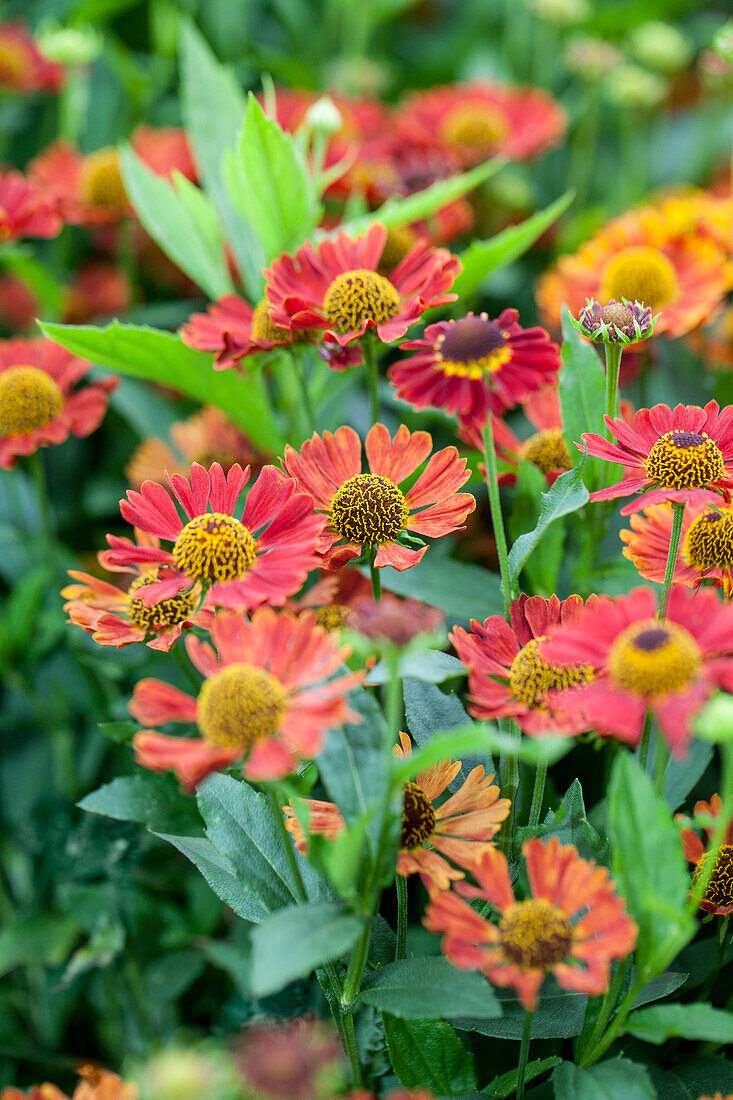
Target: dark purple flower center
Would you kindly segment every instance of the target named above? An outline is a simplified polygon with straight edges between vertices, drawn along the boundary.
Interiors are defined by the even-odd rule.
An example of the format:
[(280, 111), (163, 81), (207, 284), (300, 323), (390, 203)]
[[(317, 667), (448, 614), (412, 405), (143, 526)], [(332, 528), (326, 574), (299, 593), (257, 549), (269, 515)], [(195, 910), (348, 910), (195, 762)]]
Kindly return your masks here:
[(440, 349), (443, 358), (454, 362), (465, 363), (481, 361), (506, 344), (504, 335), (495, 323), (479, 317), (465, 317), (448, 328)]

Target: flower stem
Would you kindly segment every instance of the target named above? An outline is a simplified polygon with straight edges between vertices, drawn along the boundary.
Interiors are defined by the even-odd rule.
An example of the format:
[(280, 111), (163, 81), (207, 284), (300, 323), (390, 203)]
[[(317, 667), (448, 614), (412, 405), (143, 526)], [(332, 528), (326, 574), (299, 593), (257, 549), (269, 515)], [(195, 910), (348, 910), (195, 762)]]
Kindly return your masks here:
[(408, 917), (408, 898), (407, 879), (398, 873), (395, 876), (395, 884), (397, 900), (397, 942), (395, 956), (396, 960), (406, 958), (406, 948)]
[(517, 1100), (523, 1100), (525, 1093), (525, 1081), (529, 1052), (533, 1014), (531, 1011), (527, 1010), (525, 1014), (524, 1024), (520, 1048), (516, 1093)]
[[(612, 419), (618, 417), (618, 388), (622, 349), (620, 345), (607, 341), (604, 345), (606, 364), (606, 415)], [(607, 427), (606, 433), (607, 438), (611, 438), (610, 432)]]
[(301, 901), (308, 900), (297, 862), (296, 855), (290, 836), (286, 828), (282, 808), (284, 798), (280, 797), (277, 785), (273, 784), (264, 784), (267, 794), (291, 874), (296, 894)]
[(370, 920), (368, 921), (350, 956), (341, 999), (342, 1006), (346, 1012), (350, 1012), (358, 996), (361, 986), (361, 981), (367, 961), (372, 929)]
[(639, 751), (639, 764), (644, 771), (646, 767), (651, 730), (651, 711), (646, 711)]
[(379, 370), (373, 341), (368, 338), (364, 341), (363, 348), (365, 361), (368, 369), (368, 374), (370, 391), (372, 424), (376, 424), (379, 420), (380, 403), (379, 400)]
[(535, 776), (532, 798), (528, 823), (530, 827), (538, 825), (539, 821), (544, 792), (547, 773), (547, 763), (542, 763), (537, 765)]
[(300, 388), (302, 396), (304, 409), (311, 432), (315, 432), (317, 429), (315, 415), (309, 392), (306, 368), (304, 359), (305, 351), (301, 348), (295, 350), (293, 354), (294, 368)]
[(346, 1013), (339, 1021), (339, 1033), (349, 1061), (353, 1087), (359, 1089), (363, 1084), (363, 1080), (356, 1037), (353, 1013)]
[(659, 619), (664, 620), (666, 616), (678, 554), (685, 511), (685, 502), (673, 502), (673, 522), (664, 580), (659, 608)]
[(489, 411), (483, 434), (484, 456), (486, 471), (485, 476), (489, 500), (491, 516), (500, 568), (501, 588), (504, 606), (505, 618), (509, 618), (510, 605), (513, 594), (509, 573), (507, 545), (500, 498), (496, 457), (494, 446), (493, 419), (492, 413)]
[(376, 604), (381, 601), (381, 578), (379, 570), (375, 564), (375, 553), (373, 553), (370, 559), (370, 572), (372, 587), (373, 598)]
[(599, 1013), (587, 1042), (576, 1053), (576, 1059), (579, 1065), (583, 1065), (586, 1052), (591, 1053), (601, 1040), (609, 1019), (616, 1005), (621, 990), (630, 968), (631, 962), (631, 956), (627, 956), (618, 966), (613, 980), (603, 998)]

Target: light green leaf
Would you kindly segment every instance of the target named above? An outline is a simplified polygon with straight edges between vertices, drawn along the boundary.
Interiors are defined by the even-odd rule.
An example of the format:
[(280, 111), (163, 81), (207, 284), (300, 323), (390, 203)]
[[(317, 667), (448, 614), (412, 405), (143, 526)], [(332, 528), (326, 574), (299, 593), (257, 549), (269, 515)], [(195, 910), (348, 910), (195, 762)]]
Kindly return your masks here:
[(554, 1072), (552, 1082), (556, 1100), (650, 1100), (655, 1100), (657, 1093), (645, 1067), (621, 1058), (614, 1058), (585, 1069), (580, 1068), (569, 1062), (563, 1062)]
[(501, 1008), (488, 981), (476, 972), (458, 970), (441, 956), (404, 959), (381, 967), (366, 977), (360, 996), (361, 1000), (395, 1016), (406, 1019), (417, 1020), (445, 1019), (469, 1014), (478, 1017), (495, 1017), (501, 1015)]
[(392, 1066), (402, 1085), (407, 1089), (428, 1088), (437, 1096), (453, 1096), (475, 1092), (476, 1081), (472, 1058), (450, 1025), (441, 1021), (406, 1021), (383, 1012), (384, 1030)]
[(582, 478), (583, 464), (581, 463), (572, 470), (562, 474), (548, 491), (542, 495), (540, 513), (534, 530), (520, 536), (513, 545), (509, 555), (509, 567), (510, 585), (515, 586), (525, 564), (538, 545), (544, 534), (553, 521), (576, 511), (588, 502), (589, 495)]
[(251, 988), (254, 996), (264, 996), (277, 992), (296, 978), (305, 977), (318, 967), (346, 953), (354, 944), (364, 928), (363, 919), (349, 913), (339, 901), (322, 901), (290, 906), (275, 914), (252, 931)]
[[(595, 346), (583, 338), (570, 320), (567, 307), (562, 308), (562, 367), (559, 377), (559, 389), (565, 441), (573, 462), (579, 454), (576, 443), (581, 443), (582, 434), (586, 431), (604, 435), (605, 389), (605, 374), (603, 364)], [(598, 459), (588, 458), (585, 472), (587, 481), (593, 484), (599, 484), (599, 471), (607, 465)]]
[(171, 387), (201, 403), (218, 407), (259, 446), (273, 454), (281, 451), (284, 443), (274, 422), (262, 378), (256, 373), (239, 374), (234, 371), (214, 371), (210, 354), (193, 350), (184, 345), (178, 336), (147, 327), (121, 324), (115, 321), (105, 327), (40, 324), (44, 333), (76, 354), (121, 373)]
[(670, 1038), (676, 1037), (725, 1045), (733, 1043), (733, 1014), (705, 1003), (695, 1003), (683, 1004), (675, 1003), (644, 1008), (632, 1013), (626, 1021), (625, 1030), (643, 1041), (660, 1045)]
[(720, 693), (709, 701), (697, 718), (695, 724), (696, 735), (709, 743), (727, 743), (733, 741), (733, 696), (728, 694)]
[[(451, 678), (465, 676), (466, 670), (462, 663), (456, 658), (439, 650), (426, 650), (419, 652), (410, 652), (402, 656), (399, 665), (399, 674), (401, 678), (410, 677), (414, 679), (436, 684), (442, 683)], [(387, 683), (390, 678), (389, 663), (383, 659), (370, 672), (365, 682), (371, 686)]]

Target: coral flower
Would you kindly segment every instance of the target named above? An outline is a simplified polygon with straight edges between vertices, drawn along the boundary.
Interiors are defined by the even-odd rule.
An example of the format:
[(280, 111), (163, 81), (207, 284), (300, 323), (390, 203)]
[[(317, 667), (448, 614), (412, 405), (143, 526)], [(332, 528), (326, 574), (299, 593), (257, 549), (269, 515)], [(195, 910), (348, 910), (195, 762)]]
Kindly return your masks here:
[(24, 237), (53, 238), (60, 232), (63, 223), (57, 207), (57, 203), (40, 188), (28, 180), (19, 172), (13, 170), (4, 173), (0, 171), (0, 243)]
[(328, 517), (318, 549), (330, 568), (335, 568), (366, 552), (376, 550), (375, 567), (391, 566), (401, 571), (418, 564), (428, 547), (411, 548), (407, 543), (410, 534), (439, 537), (461, 529), (466, 516), (476, 508), (472, 494), (456, 492), (471, 476), (455, 447), (448, 447), (433, 454), (417, 481), (404, 494), (400, 487), (430, 455), (432, 444), (431, 434), (423, 431), (411, 432), (402, 424), (392, 440), (383, 424), (371, 427), (364, 445), (369, 472), (362, 473), (361, 441), (353, 428), (341, 427), (333, 434), (325, 431), (322, 438), (315, 433), (298, 451), (287, 445), (282, 463), (288, 475), (297, 481), (299, 488), (314, 497), (316, 510)]
[[(573, 595), (561, 602), (554, 594), (550, 599), (522, 594), (510, 606), (510, 623), (500, 616), (491, 616), (482, 623), (472, 619), (470, 632), (456, 626), (450, 636), (459, 658), (469, 671), (469, 712), (478, 719), (515, 718), (524, 732), (530, 735), (549, 733), (578, 733), (588, 728), (587, 722), (573, 707), (574, 688), (592, 679), (592, 666), (585, 660), (563, 666), (545, 661), (538, 647), (559, 627), (573, 622), (583, 613), (584, 603), (580, 596)], [(566, 707), (555, 706), (552, 693), (569, 688)]]
[(47, 60), (39, 51), (32, 36), (22, 23), (11, 22), (0, 25), (0, 89), (22, 92), (57, 92), (63, 84), (65, 74), (62, 66)]
[[(700, 904), (701, 910), (720, 916), (728, 916), (733, 913), (733, 821), (728, 826), (716, 859), (715, 867)], [(694, 865), (693, 885), (706, 867), (711, 855), (708, 849), (715, 829), (715, 825), (705, 825), (706, 841), (705, 845), (691, 827), (683, 828), (681, 833), (685, 858)], [(695, 816), (706, 816), (715, 821), (720, 818), (722, 810), (722, 800), (718, 794), (714, 794), (709, 802), (699, 800), (694, 807)], [(686, 822), (684, 815), (676, 815), (676, 821)]]
[[(494, 775), (485, 775), (483, 765), (473, 768), (460, 787), (446, 800), (439, 804), (439, 800), (461, 771), (461, 761), (446, 759), (404, 785), (402, 821), (397, 873), (404, 877), (418, 873), (430, 895), (449, 888), (452, 882), (464, 877), (464, 872), (458, 868), (470, 868), (492, 842), (510, 811), (511, 800), (499, 797), (500, 789), (493, 783)], [(336, 804), (317, 800), (303, 800), (308, 810), (308, 833), (334, 839), (346, 827), (343, 817)], [(294, 809), (289, 806), (284, 808), (287, 828), (294, 837), (298, 850), (306, 854), (307, 840)], [(400, 744), (394, 748), (395, 755), (402, 758), (410, 754), (413, 749), (409, 736), (400, 731)]]
[(170, 600), (200, 584), (206, 589), (206, 603), (210, 606), (250, 609), (264, 603), (279, 605), (300, 588), (310, 570), (317, 566), (316, 548), (324, 522), (313, 510), (313, 500), (273, 466), (265, 466), (249, 491), (239, 520), (237, 500), (250, 478), (250, 469), (234, 464), (226, 475), (216, 461), (208, 471), (196, 462), (191, 465), (190, 480), (176, 473), (167, 478), (171, 491), (186, 516), (182, 519), (170, 494), (157, 482), (145, 481), (139, 491), (129, 490), (120, 505), (122, 517), (142, 532), (174, 544), (171, 550), (134, 545), (129, 539), (108, 535), (110, 550), (103, 552), (102, 563), (106, 568), (117, 569), (135, 565), (166, 566), (164, 576), (142, 588), (141, 599), (148, 608), (162, 600)]
[(183, 342), (194, 349), (215, 352), (214, 369), (222, 370), (234, 367), (245, 357), (280, 346), (288, 346), (292, 341), (292, 334), (285, 328), (277, 328), (269, 319), (270, 307), (267, 301), (263, 300), (253, 309), (247, 301), (232, 293), (223, 297), (208, 307), (207, 312), (193, 314), (180, 331)]
[(33, 454), (37, 448), (61, 444), (72, 434), (81, 438), (89, 435), (100, 425), (108, 406), (108, 394), (118, 384), (114, 377), (76, 387), (93, 365), (44, 338), (23, 339), (17, 338), (0, 342), (0, 468), (12, 468), (17, 457)]
[[(80, 1079), (72, 1095), (71, 1100), (137, 1100), (139, 1093), (138, 1087), (133, 1081), (125, 1081), (116, 1074), (94, 1065), (85, 1064), (76, 1068)], [(0, 1100), (69, 1100), (66, 1094), (54, 1084), (46, 1082), (39, 1086), (34, 1086), (25, 1091), (10, 1086), (0, 1091)]]
[[(522, 411), (536, 431), (524, 440), (520, 440), (504, 420), (494, 416), (493, 429), (495, 452), (499, 461), (506, 469), (498, 475), (499, 485), (513, 485), (516, 481), (516, 471), (522, 462), (529, 462), (538, 468), (546, 477), (548, 485), (552, 485), (558, 476), (572, 468), (572, 462), (564, 436), (562, 415), (557, 385), (550, 385), (531, 394), (523, 404)], [(460, 437), (474, 449), (483, 451), (483, 437), (476, 427), (467, 427), (459, 432)]]
[[(333, 678), (349, 654), (348, 648), (340, 648), (334, 637), (317, 625), (312, 612), (297, 616), (261, 607), (248, 619), (240, 612), (220, 612), (211, 626), (213, 646), (191, 635), (185, 640), (189, 657), (205, 678), (197, 699), (159, 680), (147, 679), (137, 684), (129, 709), (134, 718), (147, 728), (132, 739), (138, 763), (155, 771), (173, 770), (186, 787), (194, 787), (213, 771), (245, 759), (244, 774), (252, 780), (277, 780), (290, 773), (301, 759), (311, 759), (320, 753), (328, 730), (358, 719), (348, 708), (347, 693), (363, 679), (361, 671)], [(196, 723), (201, 739), (185, 739), (151, 730), (168, 722)]]
[(396, 116), (395, 126), (398, 134), (408, 135), (413, 142), (423, 141), (429, 145), (438, 142), (447, 154), (456, 158), (462, 166), (469, 167), (494, 156), (517, 160), (535, 157), (558, 144), (564, 135), (567, 119), (565, 112), (548, 94), (533, 88), (512, 88), (486, 82), (477, 82), (473, 84), (444, 86), (413, 94), (403, 103)]
[[(728, 599), (733, 593), (733, 509), (727, 507), (718, 509), (702, 505), (687, 506), (682, 523), (680, 548), (675, 565), (673, 582), (697, 589), (705, 579), (722, 589)], [(634, 565), (642, 577), (661, 584), (664, 580), (673, 524), (673, 510), (670, 504), (656, 504), (630, 516), (631, 530), (622, 530), (619, 535), (625, 544), (623, 553)]]
[(64, 322), (72, 324), (83, 324), (96, 318), (116, 316), (127, 311), (132, 303), (132, 290), (129, 279), (125, 272), (113, 262), (95, 261), (83, 266), (75, 273), (64, 294), (63, 310)]
[[(543, 980), (550, 971), (561, 987), (593, 996), (602, 995), (609, 986), (611, 960), (625, 958), (634, 948), (638, 932), (605, 869), (580, 857), (574, 845), (561, 845), (555, 836), (546, 843), (535, 837), (523, 845), (531, 896), (522, 901), (516, 901), (507, 859), (496, 849), (487, 850), (472, 870), (479, 888), (460, 883), (455, 888), (463, 897), (449, 891), (432, 898), (423, 921), (430, 931), (443, 934), (442, 951), (455, 967), (480, 970), (495, 985), (514, 988), (524, 1008), (533, 1012)], [(499, 924), (493, 924), (473, 909), (464, 897), (486, 900), (500, 913)]]
[(573, 255), (561, 257), (556, 267), (541, 278), (537, 293), (537, 301), (546, 324), (553, 329), (559, 327), (563, 302), (576, 317), (590, 298), (603, 302), (625, 299), (638, 302), (660, 314), (654, 333), (674, 338), (686, 334), (708, 319), (733, 285), (733, 266), (729, 261), (729, 253), (705, 227), (691, 225), (681, 228), (678, 219), (652, 206), (629, 212), (611, 222)]
[(555, 382), (560, 366), (559, 348), (542, 328), (523, 329), (518, 323), (518, 312), (507, 308), (492, 322), (485, 313), (476, 316), (471, 312), (458, 321), (438, 322), (427, 327), (424, 338), (403, 342), (402, 350), (415, 350), (417, 354), (397, 362), (390, 367), (388, 375), (400, 398), (417, 408), (432, 406), (442, 408), (458, 417), (462, 426), (482, 429), (490, 411), (499, 414), (525, 400), (535, 391)]
[(248, 1025), (236, 1043), (234, 1056), (243, 1080), (244, 1095), (260, 1097), (270, 1100), (329, 1100), (338, 1084), (342, 1083), (343, 1051), (335, 1028), (314, 1016), (275, 1021), (271, 1023)]
[(343, 232), (315, 247), (308, 241), (292, 256), (283, 254), (265, 273), (267, 298), (271, 304), (270, 319), (275, 326), (294, 330), (322, 330), (326, 344), (338, 345), (333, 365), (338, 366), (338, 350), (360, 339), (369, 331), (375, 331), (380, 340), (387, 343), (400, 339), (424, 311), (456, 300), (456, 295), (449, 293), (460, 267), (460, 261), (447, 250), (431, 248), (424, 240), (419, 239), (389, 276), (380, 273), (380, 264), (388, 233), (382, 225), (373, 225), (364, 236), (353, 239)]
[(700, 328), (691, 333), (688, 339), (689, 345), (701, 359), (708, 370), (733, 369), (733, 306), (727, 305), (720, 310)]
[(677, 405), (673, 410), (663, 404), (637, 411), (630, 424), (621, 419), (604, 418), (607, 426), (618, 443), (613, 443), (594, 433), (583, 433), (582, 440), (589, 454), (624, 467), (623, 480), (590, 495), (593, 501), (641, 494), (639, 498), (621, 509), (621, 514), (625, 515), (660, 502), (699, 504), (713, 503), (729, 498), (733, 480), (733, 405), (721, 410), (716, 401), (710, 401), (705, 407)]
[(677, 584), (672, 589), (665, 621), (657, 620), (656, 597), (649, 589), (639, 588), (620, 598), (599, 597), (575, 622), (554, 633), (541, 647), (541, 659), (562, 665), (577, 665), (580, 661), (593, 670), (593, 676), (570, 692), (557, 691), (555, 700), (558, 705), (571, 706), (584, 717), (586, 726), (604, 736), (615, 737), (634, 746), (640, 741), (647, 711), (651, 712), (675, 756), (685, 756), (692, 732), (691, 721), (715, 689), (733, 690), (733, 606), (722, 603), (713, 591), (704, 589), (693, 595)]

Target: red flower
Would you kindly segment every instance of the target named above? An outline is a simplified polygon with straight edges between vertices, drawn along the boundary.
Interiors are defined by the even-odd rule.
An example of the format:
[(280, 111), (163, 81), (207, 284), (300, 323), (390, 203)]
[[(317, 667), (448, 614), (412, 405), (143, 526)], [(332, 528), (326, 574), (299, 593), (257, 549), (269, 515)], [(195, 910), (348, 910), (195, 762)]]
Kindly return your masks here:
[[(489, 617), (482, 624), (472, 619), (470, 632), (456, 626), (450, 636), (458, 656), (469, 672), (470, 714), (480, 719), (514, 717), (524, 732), (532, 736), (555, 732), (569, 734), (581, 732), (589, 727), (573, 705), (577, 686), (592, 678), (592, 666), (584, 660), (567, 667), (545, 661), (540, 652), (540, 645), (560, 626), (574, 622), (583, 613), (584, 603), (576, 594), (561, 602), (555, 595), (550, 600), (522, 595), (510, 605), (510, 625), (500, 616)], [(554, 699), (554, 691), (569, 687), (564, 707), (556, 706)], [(597, 598), (590, 597), (589, 605)]]
[(13, 22), (0, 25), (0, 88), (23, 92), (41, 91), (46, 92), (57, 92), (64, 82), (65, 74), (63, 67), (47, 60), (39, 51), (32, 36), (22, 23)]
[[(424, 922), (429, 931), (443, 934), (442, 951), (455, 967), (480, 970), (495, 985), (514, 988), (524, 1008), (532, 1012), (536, 1007), (539, 990), (548, 972), (552, 973), (561, 987), (595, 996), (602, 994), (609, 986), (611, 960), (627, 957), (636, 944), (637, 930), (605, 869), (579, 857), (574, 845), (562, 845), (554, 836), (547, 844), (535, 837), (523, 845), (531, 896), (524, 901), (516, 901), (507, 859), (496, 848), (485, 851), (473, 869), (479, 888), (462, 883), (430, 900)], [(462, 899), (477, 898), (490, 903), (502, 916), (498, 924), (493, 924)]]
[[(727, 916), (733, 913), (733, 820), (728, 826), (716, 859), (715, 866), (700, 904), (701, 910), (720, 916)], [(706, 844), (699, 837), (688, 824), (681, 832), (685, 858), (695, 865), (693, 876), (693, 884), (705, 868), (712, 854), (709, 849), (715, 829), (715, 825), (705, 825)], [(699, 800), (694, 807), (695, 817), (707, 816), (714, 822), (719, 819), (723, 808), (722, 801), (718, 794), (714, 794), (709, 802)], [(678, 814), (675, 819), (681, 823), (688, 822), (684, 815)]]
[(467, 515), (476, 508), (472, 494), (456, 492), (471, 476), (455, 447), (449, 447), (433, 454), (421, 476), (404, 495), (399, 487), (430, 455), (432, 440), (428, 432), (413, 432), (401, 425), (393, 440), (382, 423), (371, 427), (364, 444), (369, 472), (362, 473), (361, 440), (353, 429), (343, 426), (334, 433), (315, 434), (297, 451), (287, 445), (283, 462), (287, 474), (315, 499), (315, 508), (328, 517), (318, 549), (331, 569), (342, 565), (371, 548), (376, 548), (375, 566), (391, 565), (400, 572), (419, 563), (428, 547), (413, 549), (403, 543), (408, 532), (435, 538), (459, 530)]
[(641, 738), (646, 712), (650, 710), (675, 756), (684, 756), (691, 733), (691, 721), (716, 687), (733, 691), (733, 606), (722, 604), (714, 592), (702, 589), (694, 596), (678, 585), (672, 588), (667, 615), (662, 623), (656, 617), (656, 597), (649, 589), (638, 588), (621, 598), (599, 597), (574, 623), (554, 633), (541, 647), (541, 659), (562, 665), (584, 664), (593, 668), (593, 678), (569, 692), (552, 693), (558, 705), (572, 707), (585, 719), (585, 727), (635, 746)]
[(26, 237), (53, 238), (60, 232), (63, 224), (55, 202), (19, 172), (11, 171), (4, 173), (0, 172), (0, 242)]
[(694, 504), (719, 503), (721, 496), (728, 499), (733, 482), (733, 405), (720, 410), (717, 401), (710, 401), (705, 407), (677, 405), (674, 410), (663, 404), (637, 411), (630, 425), (622, 419), (603, 418), (618, 443), (613, 443), (594, 433), (584, 433), (582, 439), (589, 454), (624, 466), (623, 481), (591, 494), (591, 500), (611, 499), (637, 494), (644, 494), (620, 510), (626, 515), (663, 501)]
[(348, 708), (347, 693), (363, 679), (360, 671), (333, 678), (350, 651), (339, 647), (334, 637), (317, 625), (312, 612), (296, 616), (267, 607), (257, 610), (249, 621), (241, 612), (219, 612), (210, 631), (215, 648), (190, 634), (186, 640), (187, 654), (205, 679), (197, 699), (159, 680), (147, 679), (137, 684), (129, 709), (134, 718), (146, 727), (157, 727), (168, 722), (196, 723), (202, 739), (184, 739), (146, 730), (134, 735), (133, 744), (139, 764), (156, 771), (173, 770), (186, 787), (194, 787), (212, 772), (244, 758), (244, 775), (259, 781), (281, 779), (296, 767), (298, 760), (315, 758), (322, 749), (327, 731), (357, 718)]
[(222, 370), (237, 366), (243, 357), (279, 346), (289, 345), (292, 341), (291, 333), (286, 329), (276, 328), (269, 319), (269, 309), (267, 301), (262, 301), (254, 309), (243, 299), (234, 294), (223, 297), (208, 307), (207, 312), (193, 314), (180, 332), (183, 342), (194, 349), (215, 352), (214, 369)]
[[(529, 423), (538, 430), (523, 441), (518, 438), (504, 419), (494, 416), (493, 429), (495, 452), (500, 463), (509, 469), (499, 474), (498, 481), (499, 485), (512, 485), (516, 483), (516, 472), (521, 462), (528, 461), (537, 467), (546, 477), (548, 485), (552, 485), (559, 475), (573, 467), (563, 432), (563, 422), (557, 385), (550, 385), (531, 394), (521, 408)], [(481, 432), (475, 427), (466, 427), (459, 431), (459, 437), (476, 450), (483, 451), (483, 440)], [(483, 462), (479, 468), (485, 478)]]
[[(703, 581), (711, 581), (715, 587), (722, 588), (727, 599), (733, 594), (733, 509), (727, 507), (720, 510), (704, 505), (688, 505), (683, 518), (680, 546), (673, 577), (674, 583), (697, 589)], [(643, 578), (661, 584), (664, 580), (673, 524), (673, 510), (671, 504), (663, 503), (650, 506), (630, 516), (631, 530), (622, 530), (619, 535), (624, 543), (623, 555), (631, 561)]]
[(124, 271), (113, 262), (95, 261), (82, 266), (74, 275), (64, 294), (64, 322), (71, 324), (83, 324), (95, 319), (115, 316), (127, 311), (132, 303), (132, 292), (129, 280)]
[(458, 416), (462, 426), (483, 429), (489, 412), (499, 414), (525, 400), (532, 392), (556, 381), (560, 363), (559, 349), (542, 328), (523, 329), (517, 322), (518, 312), (507, 308), (492, 322), (484, 312), (479, 317), (469, 312), (462, 320), (439, 322), (428, 326), (422, 339), (407, 341), (400, 346), (404, 350), (415, 350), (419, 354), (396, 362), (387, 373), (400, 398), (419, 408), (431, 405)]
[(107, 409), (109, 392), (117, 386), (117, 379), (109, 378), (74, 388), (91, 369), (92, 364), (44, 338), (26, 339), (17, 338), (0, 342), (0, 468), (13, 468), (17, 457), (33, 454), (37, 448), (61, 444), (72, 434), (81, 438), (89, 435), (99, 426)]
[(109, 550), (103, 553), (102, 564), (111, 569), (139, 564), (166, 566), (165, 577), (143, 588), (142, 601), (148, 607), (162, 600), (170, 600), (200, 583), (207, 589), (206, 602), (209, 606), (250, 609), (266, 602), (278, 606), (300, 588), (309, 571), (317, 566), (316, 548), (324, 521), (313, 511), (313, 500), (273, 466), (265, 466), (246, 497), (241, 520), (235, 517), (238, 498), (250, 479), (250, 469), (234, 464), (226, 476), (219, 463), (214, 462), (209, 471), (194, 461), (189, 480), (177, 473), (168, 477), (169, 486), (187, 518), (183, 521), (170, 494), (157, 482), (145, 481), (138, 492), (130, 489), (120, 506), (123, 518), (139, 530), (174, 544), (171, 550), (135, 546), (130, 540), (108, 535)]

